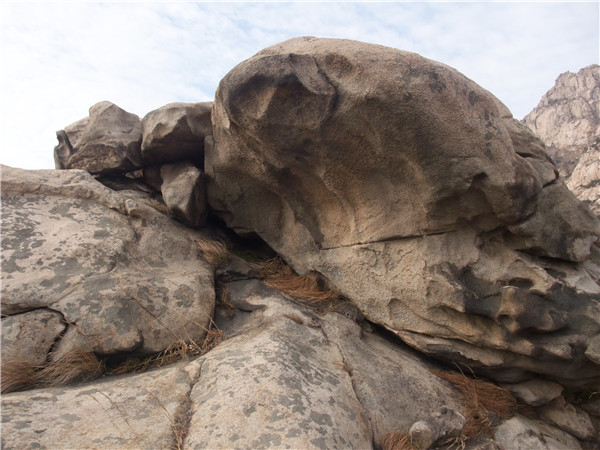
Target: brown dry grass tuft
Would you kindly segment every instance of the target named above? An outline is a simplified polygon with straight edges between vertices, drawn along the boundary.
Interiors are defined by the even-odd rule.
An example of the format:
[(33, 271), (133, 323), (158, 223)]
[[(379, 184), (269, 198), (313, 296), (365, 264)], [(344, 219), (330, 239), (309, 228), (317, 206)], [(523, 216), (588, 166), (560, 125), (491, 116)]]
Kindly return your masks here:
[(222, 243), (218, 241), (214, 240), (196, 239), (195, 243), (197, 247), (201, 252), (205, 260), (214, 267), (218, 267), (224, 264), (229, 258), (229, 252), (226, 246)]
[(217, 291), (217, 296), (216, 301), (225, 308), (229, 310), (235, 310), (237, 309), (232, 302), (230, 292), (228, 288), (226, 287), (219, 286), (216, 291)]
[(129, 358), (109, 372), (108, 375), (118, 375), (133, 372), (139, 373), (144, 372), (151, 368), (157, 368), (172, 364), (176, 362), (196, 356), (202, 356), (214, 348), (220, 343), (224, 336), (223, 331), (218, 328), (212, 319), (204, 338), (198, 341), (194, 341), (189, 339), (180, 339), (172, 344), (165, 350), (152, 356), (144, 358), (135, 357)]
[(351, 376), (353, 375), (353, 369), (344, 362), (342, 361), (334, 361), (330, 363), (340, 367), (345, 371)]
[(283, 316), (290, 319), (295, 322), (301, 325), (305, 324), (304, 323), (304, 321), (302, 317), (297, 314), (289, 313), (284, 313)]
[(55, 360), (38, 366), (34, 365), (27, 361), (12, 358), (2, 361), (2, 393), (6, 393), (38, 386), (45, 386), (54, 387), (77, 381), (85, 381), (95, 379), (103, 373), (103, 362), (93, 353), (80, 350), (76, 350), (66, 354)]
[(94, 353), (81, 350), (75, 350), (61, 356), (57, 359), (48, 363), (41, 367), (38, 374), (39, 378), (38, 383), (47, 386), (58, 386), (70, 383), (76, 381), (86, 381), (94, 379), (100, 376), (103, 372), (103, 363)]
[(491, 428), (503, 421), (513, 417), (517, 410), (517, 403), (515, 399), (507, 390), (492, 383), (478, 379), (467, 377), (464, 373), (431, 371), (437, 376), (453, 384), (461, 394), (461, 401), (463, 408), (462, 413), (466, 419), (466, 423), (462, 433), (463, 437), (467, 439), (490, 433)]
[(406, 431), (397, 430), (387, 434), (382, 441), (382, 450), (416, 450), (412, 443), (410, 434)]
[(36, 385), (38, 381), (38, 376), (37, 367), (29, 361), (13, 357), (8, 358), (4, 357), (2, 361), (0, 382), (2, 394), (30, 388)]
[(301, 276), (294, 273), (290, 267), (284, 264), (280, 258), (275, 258), (261, 264), (261, 270), (260, 277), (268, 287), (281, 291), (303, 302), (312, 305), (327, 304), (333, 302), (339, 298), (339, 295), (332, 291), (323, 289), (320, 287), (316, 276), (312, 275)]

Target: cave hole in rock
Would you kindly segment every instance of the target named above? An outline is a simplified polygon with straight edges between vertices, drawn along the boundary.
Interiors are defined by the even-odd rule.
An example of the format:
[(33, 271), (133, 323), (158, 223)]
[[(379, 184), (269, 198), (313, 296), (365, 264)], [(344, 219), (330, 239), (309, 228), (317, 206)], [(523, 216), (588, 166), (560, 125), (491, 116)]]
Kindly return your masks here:
[(253, 232), (242, 235), (237, 233), (226, 225), (224, 221), (215, 215), (209, 213), (207, 220), (207, 225), (219, 239), (221, 239), (231, 252), (245, 260), (251, 262), (263, 262), (279, 256), (257, 233)]

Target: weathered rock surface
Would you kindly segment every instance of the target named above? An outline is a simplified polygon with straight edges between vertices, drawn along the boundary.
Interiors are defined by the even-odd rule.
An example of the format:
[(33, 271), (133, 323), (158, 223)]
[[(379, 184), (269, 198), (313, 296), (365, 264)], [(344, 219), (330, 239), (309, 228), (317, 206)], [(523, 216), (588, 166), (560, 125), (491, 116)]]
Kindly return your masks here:
[(57, 132), (59, 144), (55, 149), (55, 161), (57, 169), (82, 169), (94, 174), (128, 172), (141, 168), (141, 154), (142, 132), (140, 118), (134, 114), (129, 113), (112, 103), (106, 101), (98, 103), (90, 108), (88, 120), (83, 119), (65, 128), (64, 132)]
[(579, 159), (575, 168), (566, 183), (570, 190), (581, 200), (586, 203), (593, 212), (600, 216), (600, 151), (599, 147), (600, 141), (600, 137), (598, 137), (597, 142), (584, 153)]
[(79, 145), (79, 142), (84, 131), (89, 121), (89, 116), (65, 127), (64, 129), (56, 132), (59, 143), (54, 149), (55, 169), (65, 169), (69, 159)]
[(2, 344), (1, 348), (2, 361), (25, 361), (34, 366), (43, 365), (55, 342), (62, 334), (66, 327), (62, 314), (51, 310), (38, 309), (15, 315), (2, 318)]
[[(151, 353), (161, 351), (180, 339), (200, 339), (204, 334), (214, 308), (213, 268), (203, 259), (193, 241), (204, 237), (199, 233), (187, 228), (154, 209), (149, 195), (128, 190), (114, 191), (104, 186), (82, 171), (26, 171), (2, 166), (2, 320), (3, 354), (22, 344), (16, 337), (22, 332), (28, 336), (27, 347), (37, 346), (47, 352), (51, 341), (53, 358), (73, 350), (93, 351), (101, 356), (128, 352)], [(60, 315), (59, 325), (49, 326), (47, 314)]]
[(554, 86), (543, 96), (539, 103), (523, 120), (547, 146), (547, 151), (556, 163), (562, 175), (567, 177), (572, 173), (580, 158), (600, 137), (600, 65), (591, 65), (580, 70), (576, 74), (569, 72), (561, 74), (557, 79)]
[(204, 159), (203, 149), (205, 136), (212, 135), (211, 113), (212, 107), (212, 102), (204, 102), (202, 103), (171, 103), (151, 112), (144, 116), (141, 122), (143, 137), (141, 148), (142, 159), (144, 166), (164, 164), (187, 160), (202, 164)]
[(442, 444), (452, 438), (458, 437), (463, 429), (465, 422), (465, 418), (459, 413), (451, 408), (443, 407), (424, 420), (419, 421), (413, 424), (409, 431), (412, 445), (420, 449), (428, 449), (438, 444)]
[(581, 449), (579, 442), (572, 436), (543, 422), (535, 420), (531, 420), (521, 416), (516, 416), (499, 426), (494, 435), (494, 439), (504, 448), (514, 450), (530, 450), (534, 449), (545, 450), (576, 450)]
[(301, 274), (315, 271), (360, 308), (366, 319), (382, 325), (419, 350), (445, 360), (464, 363), (497, 380), (509, 382), (525, 381), (535, 372), (571, 385), (598, 384), (598, 364), (584, 353), (600, 332), (600, 294), (597, 243), (599, 233), (598, 220), (568, 192), (543, 149), (543, 145), (492, 95), (451, 68), (413, 54), (384, 47), (350, 41), (298, 37), (266, 49), (234, 68), (218, 87), (213, 113), (214, 140), (207, 138), (205, 165), (209, 206), (238, 233), (257, 233)]
[(182, 222), (196, 228), (204, 224), (207, 213), (206, 195), (204, 175), (202, 171), (189, 162), (185, 161), (161, 166), (160, 173), (162, 181), (161, 186), (162, 197), (170, 213)]
[(176, 448), (175, 434), (183, 421), (191, 388), (200, 375), (200, 365), (193, 362), (186, 365), (178, 365), (140, 375), (113, 377), (74, 387), (41, 389), (30, 392), (20, 392), (2, 396), (2, 449), (31, 448), (68, 449), (165, 448)]
[[(409, 53), (356, 42), (300, 38), (266, 49), (233, 70), (219, 86), (212, 127), (207, 125), (209, 108), (202, 104), (170, 104), (144, 117), (148, 160), (142, 175), (138, 164), (120, 164), (102, 142), (121, 149), (129, 139), (123, 127), (130, 119), (134, 131), (140, 120), (105, 102), (92, 108), (95, 114), (58, 132), (57, 167), (66, 168), (79, 158), (87, 170), (36, 171), (2, 168), (2, 389), (6, 361), (14, 359), (28, 362), (33, 381), (9, 384), (11, 389), (52, 383), (46, 374), (67, 362), (72, 350), (94, 352), (108, 370), (168, 363), (176, 349), (204, 355), (172, 366), (60, 388), (46, 388), (2, 395), (2, 448), (381, 448), (385, 437), (410, 435), (417, 446), (449, 448), (452, 439), (473, 425), (474, 391), (468, 397), (434, 374), (443, 366), (423, 352), (503, 382), (526, 407), (527, 418), (490, 412), (491, 432), (465, 443), (465, 449), (593, 448), (599, 437), (600, 407), (595, 393), (600, 383), (600, 256), (598, 222), (565, 187), (541, 142), (490, 94), (449, 67)], [(241, 234), (259, 235), (301, 273), (318, 272), (320, 282), (344, 295), (316, 308), (265, 286), (259, 267), (229, 253), (217, 242), (199, 242), (209, 235), (233, 239), (231, 248), (251, 257), (273, 257), (273, 251), (231, 236), (218, 220), (206, 223), (201, 140), (205, 150), (210, 203), (216, 213)], [(96, 128), (97, 149), (79, 155)], [(307, 281), (293, 276), (288, 283)]]
[(544, 405), (557, 398), (562, 394), (564, 388), (558, 384), (549, 381), (538, 379), (533, 379), (525, 382), (511, 385), (503, 385), (516, 399), (524, 404), (535, 407)]
[(3, 419), (3, 448), (13, 448), (36, 443), (53, 449), (59, 441), (62, 448), (169, 447), (173, 444), (175, 430), (179, 430), (185, 448), (372, 448), (373, 444), (380, 445), (384, 434), (428, 417), (429, 413), (445, 407), (457, 409), (456, 393), (451, 386), (428, 371), (428, 364), (411, 352), (372, 333), (362, 334), (361, 328), (351, 320), (337, 313), (322, 316), (253, 280), (227, 283), (232, 303), (241, 310), (220, 310), (216, 320), (230, 338), (199, 359), (139, 375), (112, 377), (79, 386), (9, 394), (2, 397)]
[(589, 441), (599, 437), (588, 414), (584, 411), (566, 402), (563, 397), (559, 397), (553, 401), (540, 409), (540, 417), (546, 421), (552, 424), (566, 432), (578, 438)]

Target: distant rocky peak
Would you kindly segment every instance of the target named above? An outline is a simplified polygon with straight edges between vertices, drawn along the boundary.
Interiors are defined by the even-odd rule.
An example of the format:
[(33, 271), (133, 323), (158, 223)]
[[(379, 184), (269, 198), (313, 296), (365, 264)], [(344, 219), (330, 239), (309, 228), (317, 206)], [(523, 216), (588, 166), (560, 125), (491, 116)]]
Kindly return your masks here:
[(600, 66), (594, 64), (581, 69), (577, 73), (565, 72), (558, 77), (554, 86), (544, 95), (539, 103), (523, 120), (547, 146), (547, 151), (555, 162), (561, 174), (567, 178), (572, 173), (580, 158), (592, 145), (600, 135)]

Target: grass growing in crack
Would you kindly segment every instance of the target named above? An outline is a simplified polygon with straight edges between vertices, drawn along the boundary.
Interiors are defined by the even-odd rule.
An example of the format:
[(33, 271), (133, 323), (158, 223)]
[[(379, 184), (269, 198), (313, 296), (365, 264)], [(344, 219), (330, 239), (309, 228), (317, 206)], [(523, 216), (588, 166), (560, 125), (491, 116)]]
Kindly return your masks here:
[(45, 386), (58, 386), (77, 381), (86, 381), (94, 379), (100, 376), (103, 372), (103, 363), (94, 353), (81, 350), (75, 350), (65, 354), (43, 366), (39, 371), (39, 383)]
[(462, 413), (466, 420), (460, 439), (471, 439), (491, 432), (492, 427), (514, 416), (517, 410), (517, 403), (514, 397), (505, 389), (490, 382), (475, 378), (468, 377), (463, 372), (450, 372), (432, 371), (433, 374), (451, 383), (461, 394)]
[(302, 317), (297, 314), (289, 313), (284, 313), (283, 316), (290, 319), (295, 322), (301, 325), (305, 324), (304, 323), (304, 321)]
[(261, 268), (260, 277), (267, 286), (285, 293), (297, 299), (302, 302), (313, 306), (320, 305), (327, 305), (339, 299), (339, 295), (331, 290), (323, 289), (319, 284), (317, 277), (313, 275), (300, 276), (293, 272), (291, 268), (282, 262), (281, 258), (275, 258), (261, 264)]
[(385, 435), (382, 441), (382, 450), (415, 450), (415, 448), (412, 444), (410, 434), (406, 431), (397, 430), (392, 432)]
[(214, 267), (218, 267), (226, 263), (229, 258), (229, 252), (226, 246), (222, 243), (218, 241), (214, 240), (196, 239), (195, 244), (202, 254), (204, 259), (210, 264)]
[(212, 319), (203, 339), (196, 341), (187, 339), (180, 339), (172, 344), (165, 350), (155, 355), (144, 358), (135, 357), (129, 358), (109, 372), (108, 375), (118, 375), (133, 372), (139, 373), (144, 372), (151, 368), (157, 368), (172, 364), (176, 362), (188, 359), (195, 356), (202, 356), (217, 346), (222, 340), (224, 336), (223, 331), (219, 329)]
[(191, 416), (189, 413), (190, 402), (184, 402), (178, 410), (176, 411), (174, 416), (171, 414), (161, 400), (154, 393), (147, 389), (146, 390), (157, 402), (166, 415), (171, 425), (171, 429), (173, 433), (173, 444), (170, 448), (170, 450), (184, 450), (184, 442), (189, 428), (189, 424), (191, 420)]
[(351, 376), (353, 375), (353, 369), (344, 362), (342, 361), (334, 361), (330, 363), (340, 367), (345, 371)]
[(29, 361), (15, 357), (8, 358), (3, 358), (1, 368), (1, 376), (0, 380), (1, 390), (1, 394), (27, 389), (35, 386), (38, 382), (38, 375), (37, 366), (34, 365)]
[(26, 360), (11, 358), (7, 358), (2, 361), (1, 389), (2, 393), (6, 393), (36, 387), (54, 387), (77, 381), (85, 381), (95, 379), (103, 373), (103, 363), (94, 353), (81, 350), (74, 350), (56, 359), (41, 365), (35, 365)]
[(173, 343), (165, 350), (155, 355), (143, 358), (135, 357), (129, 358), (114, 368), (106, 372), (105, 361), (101, 360), (96, 354), (80, 349), (69, 352), (54, 360), (38, 365), (33, 364), (25, 359), (13, 358), (4, 358), (1, 365), (1, 375), (0, 382), (2, 394), (38, 387), (53, 387), (65, 385), (70, 383), (93, 380), (105, 373), (109, 375), (116, 375), (133, 372), (141, 373), (151, 368), (157, 368), (183, 360), (193, 356), (202, 356), (214, 348), (222, 341), (224, 334), (211, 319), (211, 321), (203, 339), (197, 341), (180, 339)]

